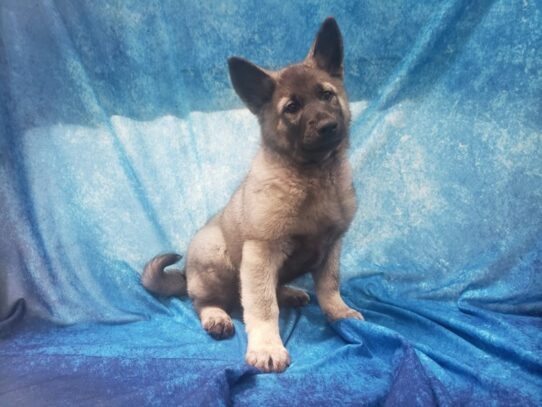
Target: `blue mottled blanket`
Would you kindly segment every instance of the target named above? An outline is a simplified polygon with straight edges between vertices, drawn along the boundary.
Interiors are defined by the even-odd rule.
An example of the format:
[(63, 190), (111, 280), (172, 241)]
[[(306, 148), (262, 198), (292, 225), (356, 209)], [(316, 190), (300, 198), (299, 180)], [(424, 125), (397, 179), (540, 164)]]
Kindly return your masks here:
[[(447, 405), (542, 405), (542, 3), (536, 0), (348, 1), (329, 4), (323, 1), (140, 1), (5, 0), (0, 3), (0, 334), (0, 406), (192, 405)], [(303, 59), (321, 21), (328, 15), (335, 16), (344, 35), (346, 80), (353, 111), (350, 154), (360, 206), (345, 240), (341, 262), (345, 300), (363, 313), (368, 321), (344, 320), (328, 325), (314, 299), (305, 309), (281, 311), (281, 333), (294, 362), (284, 374), (261, 374), (243, 363), (246, 337), (240, 315), (235, 318), (236, 335), (220, 343), (205, 335), (188, 299), (157, 300), (141, 287), (138, 277), (146, 260), (167, 249), (184, 253), (193, 233), (224, 204), (243, 177), (259, 142), (257, 120), (240, 104), (228, 81), (226, 57), (237, 54), (272, 69)], [(299, 283), (311, 290), (310, 280)]]

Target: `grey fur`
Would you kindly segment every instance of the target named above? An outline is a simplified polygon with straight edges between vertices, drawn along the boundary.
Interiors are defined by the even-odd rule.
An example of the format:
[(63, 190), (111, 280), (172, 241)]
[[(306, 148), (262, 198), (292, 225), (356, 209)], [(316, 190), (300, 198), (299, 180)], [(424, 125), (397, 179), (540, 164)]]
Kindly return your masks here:
[(162, 296), (183, 296), (187, 294), (186, 279), (185, 275), (179, 270), (165, 272), (164, 268), (174, 264), (183, 257), (175, 253), (166, 253), (153, 258), (145, 265), (141, 280), (146, 289), (155, 294)]
[[(341, 34), (334, 19), (328, 18), (323, 24), (306, 59), (301, 63), (288, 66), (278, 71), (266, 70), (236, 56), (228, 60), (233, 87), (250, 110), (257, 116), (261, 129), (262, 143), (248, 174), (223, 210), (213, 217), (194, 237), (188, 249), (186, 264), (187, 289), (205, 329), (214, 337), (221, 338), (233, 335), (233, 325), (228, 312), (241, 302), (248, 336), (247, 362), (265, 371), (283, 371), (289, 364), (290, 358), (280, 339), (278, 328), (278, 305), (302, 306), (310, 300), (306, 293), (283, 285), (308, 271), (313, 275), (318, 300), (323, 311), (330, 320), (349, 317), (363, 319), (362, 315), (345, 304), (339, 293), (339, 260), (341, 239), (356, 212), (356, 201), (347, 154), (350, 113), (343, 83), (343, 48)], [(143, 274), (143, 283), (150, 291), (162, 295), (183, 294), (183, 279), (173, 279), (173, 273), (164, 273), (162, 269), (176, 260), (172, 254), (150, 261)]]

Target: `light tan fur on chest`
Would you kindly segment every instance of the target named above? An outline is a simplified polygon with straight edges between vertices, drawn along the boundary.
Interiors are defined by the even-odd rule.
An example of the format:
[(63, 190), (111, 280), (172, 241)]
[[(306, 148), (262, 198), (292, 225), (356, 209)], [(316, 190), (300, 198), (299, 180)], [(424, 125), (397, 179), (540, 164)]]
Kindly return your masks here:
[(277, 239), (300, 235), (315, 238), (328, 233), (339, 235), (346, 230), (353, 217), (356, 207), (355, 197), (348, 168), (342, 164), (323, 171), (318, 171), (318, 175), (293, 173), (283, 168), (259, 168), (249, 177), (246, 187), (248, 191), (244, 197), (251, 202), (245, 202), (252, 208), (246, 219), (251, 232), (257, 235), (264, 233), (267, 237), (272, 236)]

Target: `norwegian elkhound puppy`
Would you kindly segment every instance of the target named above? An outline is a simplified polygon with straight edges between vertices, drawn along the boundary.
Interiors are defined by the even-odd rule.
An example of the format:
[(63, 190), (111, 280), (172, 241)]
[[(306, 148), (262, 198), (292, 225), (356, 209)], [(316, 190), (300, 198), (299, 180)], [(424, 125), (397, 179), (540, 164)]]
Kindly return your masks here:
[(334, 18), (326, 18), (305, 60), (277, 71), (266, 70), (238, 57), (229, 58), (229, 71), (233, 87), (246, 105), (258, 118), (261, 129), (261, 146), (246, 177), (223, 210), (213, 217), (194, 237), (188, 249), (185, 272), (164, 272), (164, 268), (178, 261), (181, 256), (174, 254), (158, 255), (145, 266), (141, 282), (151, 292), (162, 296), (190, 295), (205, 331), (217, 339), (230, 337), (235, 332), (229, 312), (237, 304), (241, 303), (248, 337), (247, 362), (263, 371), (283, 371), (290, 364), (290, 357), (280, 338), (278, 325), (279, 305), (302, 306), (310, 300), (306, 292), (284, 285), (308, 271), (314, 278), (316, 296), (323, 311), (330, 320), (345, 318), (363, 319), (362, 315), (345, 304), (339, 292), (339, 261), (342, 237), (349, 226), (356, 210), (356, 201), (347, 154), (350, 111), (343, 83), (343, 43), (339, 28)]

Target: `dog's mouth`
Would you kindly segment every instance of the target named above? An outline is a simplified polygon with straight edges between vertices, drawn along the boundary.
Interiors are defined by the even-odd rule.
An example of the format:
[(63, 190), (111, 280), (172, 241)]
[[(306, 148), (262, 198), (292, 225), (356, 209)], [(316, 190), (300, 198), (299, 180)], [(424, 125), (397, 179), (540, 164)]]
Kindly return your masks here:
[(332, 137), (325, 138), (324, 140), (314, 143), (306, 144), (302, 146), (303, 150), (309, 153), (326, 153), (331, 151), (335, 149), (340, 146), (344, 139), (345, 138), (339, 134)]

